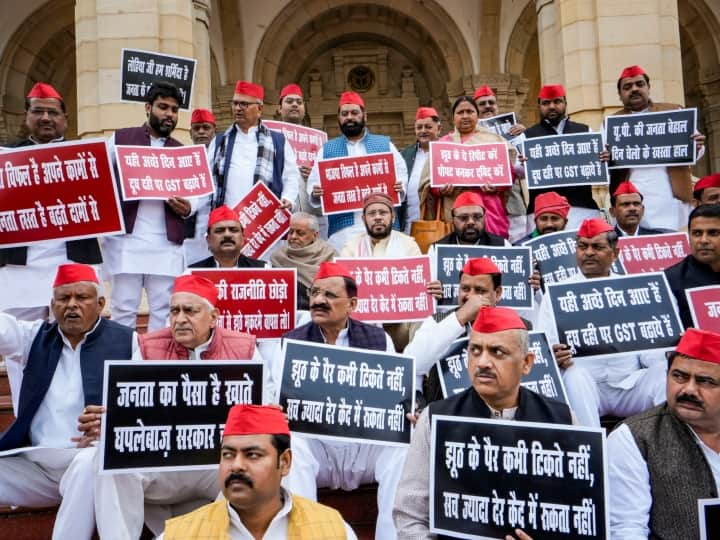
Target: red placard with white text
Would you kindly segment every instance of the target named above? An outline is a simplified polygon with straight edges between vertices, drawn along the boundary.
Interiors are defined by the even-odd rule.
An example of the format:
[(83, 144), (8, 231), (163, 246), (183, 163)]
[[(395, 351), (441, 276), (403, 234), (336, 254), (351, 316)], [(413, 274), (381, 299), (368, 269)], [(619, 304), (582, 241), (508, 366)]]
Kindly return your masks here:
[(240, 201), (233, 209), (238, 212), (243, 229), (245, 242), (241, 251), (246, 257), (259, 258), (279, 240), (286, 234), (289, 228), (291, 214), (288, 210), (281, 208), (281, 202), (269, 188), (262, 182), (256, 182), (253, 187)]
[(451, 142), (434, 141), (430, 143), (429, 169), (432, 187), (440, 187), (445, 185), (462, 186), (482, 186), (488, 184), (495, 186), (511, 186), (513, 182), (507, 143), (485, 143), (469, 145)]
[(354, 277), (358, 288), (358, 306), (351, 316), (366, 322), (406, 322), (423, 320), (435, 312), (434, 299), (427, 293), (426, 284), (431, 281), (430, 258), (426, 256), (389, 258), (336, 258), (335, 261), (344, 264)]
[(695, 327), (701, 329), (710, 331), (720, 333), (720, 284), (714, 286), (710, 286), (687, 289), (685, 291), (693, 322)]
[(631, 237), (625, 236), (619, 238), (618, 246), (620, 253), (620, 259), (627, 273), (632, 274), (661, 271), (685, 258), (690, 252), (687, 234), (683, 232), (675, 232), (663, 234), (635, 236)]
[(64, 240), (88, 238), (123, 233), (124, 227), (117, 190), (105, 139), (90, 139), (86, 140), (38, 145), (16, 149), (7, 149), (0, 153), (0, 247), (22, 246), (48, 240)]
[(394, 157), (390, 151), (362, 156), (325, 159), (318, 161), (318, 166), (320, 177), (320, 184), (323, 189), (321, 200), (323, 213), (327, 215), (362, 209), (364, 197), (372, 193), (384, 193), (390, 196), (396, 206), (401, 205), (400, 197), (394, 187), (396, 180)]
[(122, 192), (124, 201), (146, 199), (166, 200), (172, 197), (197, 197), (214, 193), (214, 186), (205, 147), (201, 145), (174, 147), (157, 147), (119, 145), (115, 147), (116, 159)]
[(218, 290), (219, 296), (217, 307), (220, 312), (217, 324), (223, 328), (253, 334), (259, 339), (270, 339), (279, 338), (285, 333), (294, 328), (297, 290), (296, 283), (296, 269), (242, 268), (244, 269), (215, 269), (191, 270), (192, 274), (204, 277), (212, 281)]
[(283, 134), (295, 153), (297, 165), (312, 168), (315, 162), (317, 153), (327, 141), (327, 134), (322, 131), (304, 126), (280, 121), (267, 120), (263, 120), (263, 124), (269, 129), (279, 132)]

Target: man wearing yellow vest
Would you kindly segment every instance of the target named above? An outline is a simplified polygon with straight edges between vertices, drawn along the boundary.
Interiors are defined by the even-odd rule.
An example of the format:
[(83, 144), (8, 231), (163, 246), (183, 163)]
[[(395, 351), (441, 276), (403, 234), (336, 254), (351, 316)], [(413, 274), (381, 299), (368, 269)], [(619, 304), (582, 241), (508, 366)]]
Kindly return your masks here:
[(158, 540), (206, 540), (293, 539), (356, 540), (356, 536), (337, 511), (331, 508), (291, 494), (281, 487), (281, 480), (290, 470), (292, 458), (289, 427), (283, 412), (279, 408), (253, 405), (236, 405), (230, 409), (224, 429), (219, 470), (220, 485), (224, 498), (187, 514), (167, 521), (164, 533)]

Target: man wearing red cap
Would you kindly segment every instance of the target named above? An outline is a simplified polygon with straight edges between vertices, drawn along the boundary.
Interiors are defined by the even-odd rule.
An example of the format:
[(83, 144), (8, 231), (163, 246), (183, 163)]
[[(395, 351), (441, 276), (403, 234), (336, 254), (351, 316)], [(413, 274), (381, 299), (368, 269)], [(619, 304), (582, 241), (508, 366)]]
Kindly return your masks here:
[(697, 207), (691, 212), (688, 223), (688, 233), (691, 253), (682, 260), (674, 265), (665, 269), (665, 273), (669, 285), (677, 302), (679, 312), (683, 325), (687, 328), (694, 326), (685, 290), (693, 288), (707, 286), (720, 285), (720, 205), (702, 205)]
[[(538, 321), (539, 330), (544, 331), (553, 350), (556, 362), (561, 369), (564, 384), (570, 405), (577, 415), (580, 425), (600, 427), (600, 416), (609, 415), (624, 417), (644, 411), (662, 401), (665, 363), (662, 354), (656, 352), (619, 354), (612, 357), (599, 359), (586, 358), (574, 363), (571, 350), (567, 344), (560, 342), (551, 306), (550, 295), (552, 290), (545, 294), (540, 305)], [(610, 225), (601, 218), (584, 220), (577, 234), (576, 253), (577, 266), (580, 271), (566, 282), (576, 282), (613, 276), (611, 268), (619, 253), (617, 246), (618, 236)]]
[[(347, 91), (341, 94), (338, 106), (338, 122), (342, 135), (336, 138), (329, 140), (317, 154), (317, 160), (309, 177), (307, 187), (311, 206), (321, 207), (320, 199), (322, 192), (317, 161), (328, 158), (353, 157), (376, 153), (392, 152), (394, 156), (395, 172), (395, 191), (402, 195), (407, 192), (407, 168), (404, 160), (388, 137), (372, 133), (366, 128), (367, 116), (363, 99), (358, 93)], [(340, 250), (350, 236), (363, 230), (362, 213), (358, 211), (332, 215), (328, 216), (328, 241), (335, 249)], [(395, 228), (400, 228), (397, 222)]]
[(692, 202), (693, 208), (703, 204), (720, 204), (720, 173), (715, 173), (701, 178), (695, 185), (693, 189), (693, 198)]
[(183, 516), (169, 520), (159, 540), (177, 540), (270, 538), (274, 539), (309, 538), (328, 540), (355, 540), (356, 536), (336, 510), (291, 493), (281, 486), (281, 480), (288, 475), (292, 467), (293, 455), (290, 446), (290, 433), (287, 420), (279, 408), (253, 405), (235, 405), (230, 410), (224, 426), (219, 469), (219, 481), (224, 498)]
[[(90, 539), (95, 528), (94, 505), (95, 448), (72, 449), (77, 446), (87, 446), (86, 425), (77, 426), (83, 411), (102, 402), (104, 363), (106, 359), (129, 359), (137, 348), (137, 337), (131, 329), (100, 317), (106, 300), (100, 295), (98, 279), (92, 267), (80, 264), (66, 264), (58, 267), (53, 287), (51, 307), (55, 322), (49, 323), (40, 320), (32, 322), (20, 321), (8, 314), (0, 313), (0, 352), (8, 362), (18, 364), (24, 374), (20, 391), (17, 419), (0, 438), (0, 451), (19, 449), (16, 454), (0, 458), (0, 506), (45, 507), (61, 503), (53, 534), (54, 539)], [(26, 446), (46, 448), (27, 452), (21, 449)]]
[(234, 268), (267, 267), (267, 262), (245, 256), (241, 252), (244, 242), (243, 230), (238, 213), (227, 206), (223, 205), (211, 211), (208, 219), (207, 228), (207, 247), (212, 255), (188, 266), (191, 268)]
[(215, 137), (216, 133), (216, 119), (212, 111), (202, 108), (197, 108), (192, 111), (190, 125), (190, 133), (193, 144), (197, 145), (201, 144), (207, 147)]
[(669, 353), (665, 403), (628, 419), (610, 434), (608, 441), (610, 531), (613, 538), (697, 538), (699, 529), (698, 500), (718, 497), (720, 482), (720, 334), (688, 328), (673, 353)]
[(616, 220), (615, 231), (619, 236), (629, 236), (650, 235), (674, 232), (668, 229), (654, 228), (644, 227), (640, 224), (644, 214), (643, 196), (637, 188), (629, 181), (625, 181), (619, 185), (610, 198), (610, 204), (609, 213)]
[(225, 204), (233, 209), (257, 182), (264, 182), (278, 198), (284, 208), (291, 209), (297, 200), (300, 175), (294, 152), (282, 133), (269, 130), (261, 121), (263, 110), (264, 90), (262, 86), (246, 81), (237, 81), (232, 101), (232, 110), (234, 122), (223, 134), (217, 136), (209, 148), (209, 153), (212, 157), (211, 167), (216, 181), (217, 189), (212, 204), (214, 208)]
[(471, 191), (464, 191), (458, 195), (453, 204), (451, 212), (453, 225), (453, 231), (433, 244), (467, 245), (510, 246), (509, 242), (501, 237), (486, 231), (485, 224), (485, 209), (481, 196)]
[(279, 105), (277, 111), (281, 121), (299, 125), (301, 125), (305, 117), (306, 111), (303, 92), (299, 85), (293, 83), (283, 87), (279, 96)]
[[(666, 167), (660, 166), (625, 169), (611, 169), (610, 174), (610, 190), (612, 194), (622, 181), (629, 180), (644, 194), (645, 214), (641, 224), (646, 227), (678, 230), (685, 226), (685, 220), (690, 210), (689, 205), (692, 198), (692, 175), (690, 166), (682, 166)], [(615, 114), (627, 114), (665, 111), (683, 108), (678, 104), (653, 102), (650, 97), (650, 79), (644, 70), (638, 65), (626, 67), (621, 73), (617, 82), (617, 92), (624, 107)], [(698, 149), (698, 159), (703, 155), (705, 136), (696, 132), (692, 136)]]
[(420, 210), (420, 196), (419, 191), (421, 174), (428, 155), (430, 142), (437, 140), (441, 130), (441, 120), (436, 110), (431, 107), (419, 107), (416, 112), (414, 127), (416, 142), (401, 150), (400, 153), (405, 161), (409, 175), (407, 197), (400, 210), (400, 221), (402, 229), (406, 234), (410, 234), (411, 227), (413, 222), (421, 219)]
[[(315, 501), (317, 487), (331, 487), (335, 489), (353, 490), (363, 483), (378, 482), (378, 516), (375, 538), (379, 540), (395, 540), (395, 530), (392, 522), (391, 509), (405, 456), (406, 449), (366, 443), (349, 443), (315, 439), (308, 436), (297, 436), (293, 442), (293, 451), (296, 457), (295, 464), (288, 477), (287, 488)], [(320, 266), (309, 292), (311, 322), (296, 328), (282, 336), (285, 338), (345, 347), (352, 347), (393, 353), (395, 349), (392, 340), (381, 328), (355, 320), (351, 316), (357, 305), (357, 285), (346, 267), (339, 263), (323, 262)], [(279, 380), (281, 365), (276, 361), (274, 368), (274, 380)], [(279, 345), (273, 359), (281, 358)]]
[[(420, 416), (416, 424), (395, 501), (393, 515), (398, 532), (398, 539), (431, 538), (429, 527), (429, 510), (432, 503), (429, 499), (430, 473), (435, 466), (431, 461), (431, 419), (433, 415), (444, 415), (565, 424), (573, 422), (571, 410), (563, 403), (544, 397), (520, 386), (521, 377), (531, 371), (535, 357), (528, 349), (529, 338), (525, 325), (515, 311), (509, 308), (484, 306), (479, 308), (470, 334), (467, 352), (467, 369), (473, 385), (461, 393), (443, 400), (430, 403)], [(524, 539), (529, 537), (516, 531), (509, 531)]]
[(549, 233), (562, 231), (566, 228), (570, 206), (567, 198), (553, 191), (548, 191), (537, 196), (535, 203), (535, 211), (534, 215), (535, 229), (528, 235), (517, 241), (515, 245), (520, 245), (530, 240)]

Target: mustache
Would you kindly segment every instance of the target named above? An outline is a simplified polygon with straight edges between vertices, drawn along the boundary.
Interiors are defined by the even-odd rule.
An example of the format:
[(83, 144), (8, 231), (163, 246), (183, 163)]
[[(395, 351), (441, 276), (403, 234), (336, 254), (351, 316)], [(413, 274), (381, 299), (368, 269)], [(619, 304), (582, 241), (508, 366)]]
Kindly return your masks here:
[(232, 473), (226, 477), (224, 483), (226, 488), (229, 487), (230, 483), (234, 481), (239, 481), (247, 485), (248, 487), (253, 488), (253, 483), (251, 479), (246, 475), (242, 473), (238, 472), (239, 473)]
[(704, 409), (704, 403), (697, 397), (690, 394), (682, 394), (675, 400), (679, 403), (688, 403), (699, 407)]
[(331, 309), (330, 308), (329, 304), (312, 304), (310, 307), (311, 310), (319, 310), (328, 311)]
[(489, 376), (495, 378), (495, 374), (491, 369), (487, 368), (480, 368), (474, 371), (474, 377), (485, 376)]
[(230, 243), (235, 244), (235, 242), (233, 238), (229, 237), (224, 237), (221, 243)]

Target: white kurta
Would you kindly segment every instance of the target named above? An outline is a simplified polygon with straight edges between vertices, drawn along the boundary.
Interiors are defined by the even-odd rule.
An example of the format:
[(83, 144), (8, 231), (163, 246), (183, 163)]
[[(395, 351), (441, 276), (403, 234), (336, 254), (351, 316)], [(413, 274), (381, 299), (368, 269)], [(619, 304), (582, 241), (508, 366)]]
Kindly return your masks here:
[(409, 175), (407, 190), (407, 215), (405, 233), (410, 234), (412, 223), (421, 219), (420, 212), (420, 204), (419, 189), (421, 174), (428, 155), (422, 148), (418, 146), (415, 159), (412, 170)]
[(341, 257), (402, 257), (421, 256), (422, 253), (414, 238), (398, 231), (392, 230), (390, 235), (374, 244), (367, 233), (362, 233), (349, 239), (342, 248), (340, 254)]

